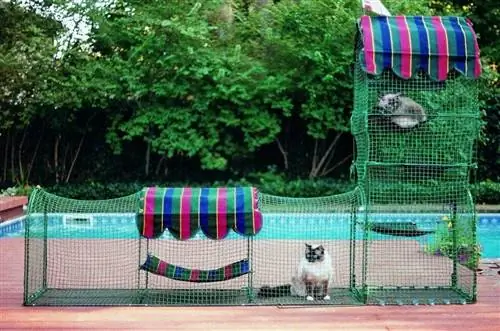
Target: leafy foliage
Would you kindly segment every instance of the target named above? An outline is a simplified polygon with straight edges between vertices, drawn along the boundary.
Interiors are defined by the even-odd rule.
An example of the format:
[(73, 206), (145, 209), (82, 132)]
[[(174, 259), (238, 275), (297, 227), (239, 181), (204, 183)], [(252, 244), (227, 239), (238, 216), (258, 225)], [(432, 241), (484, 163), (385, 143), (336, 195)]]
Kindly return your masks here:
[(433, 0), (430, 4), (433, 9), (439, 14), (447, 15), (452, 14), (467, 16), (472, 22), (478, 38), (478, 42), (481, 50), (483, 73), (480, 80), (481, 84), (480, 93), (481, 106), (484, 112), (484, 118), (486, 125), (483, 132), (483, 136), (479, 146), (479, 168), (478, 175), (480, 179), (484, 179), (489, 178), (498, 181), (500, 177), (499, 167), (500, 161), (498, 157), (490, 157), (500, 153), (500, 133), (498, 124), (499, 120), (500, 98), (500, 83), (498, 66), (500, 62), (500, 46), (497, 41), (500, 34), (500, 27), (498, 24), (498, 19), (500, 12), (497, 1), (493, 0), (476, 1), (464, 0)]
[(54, 53), (53, 38), (58, 29), (58, 25), (52, 21), (44, 19), (12, 4), (7, 4), (0, 7), (0, 19), (2, 23), (0, 27), (0, 34), (2, 38), (0, 45), (0, 129), (5, 130), (15, 127), (23, 127), (29, 124), (32, 119), (37, 116), (39, 110), (45, 101), (39, 93), (47, 87), (47, 82), (51, 77), (52, 57)]
[(442, 217), (442, 221), (438, 226), (438, 230), (436, 234), (436, 241), (429, 244), (425, 247), (426, 252), (436, 255), (446, 256), (452, 259), (456, 259), (461, 264), (475, 271), (479, 262), (481, 251), (481, 247), (474, 242), (474, 237), (471, 232), (473, 231), (476, 222), (465, 216), (465, 219), (461, 218), (457, 215), (451, 217), (447, 216)]
[(500, 182), (495, 182), (491, 180), (487, 180), (478, 183), (472, 187), (472, 193), (476, 198), (477, 202), (483, 204), (500, 204)]
[[(127, 181), (216, 183), (219, 179), (238, 178), (250, 179), (272, 192), (308, 196), (337, 191), (336, 184), (326, 184), (334, 178), (348, 177), (352, 146), (349, 124), (352, 103), (352, 62), (356, 19), (362, 13), (358, 2), (345, 0), (259, 1), (195, 0), (151, 1), (50, 1), (22, 0), (0, 5), (0, 156), (0, 183), (21, 185), (34, 182), (50, 185), (54, 183)], [(497, 50), (493, 16), (478, 11), (492, 3), (479, 4), (439, 1), (443, 6), (428, 7), (428, 1), (386, 0), (385, 4), (393, 14), (470, 13), (479, 34), (486, 68), (481, 97), (488, 122), (481, 147), (479, 177), (498, 179), (498, 159), (491, 156), (498, 152), (498, 76), (495, 65)], [(72, 15), (89, 25), (88, 38), (73, 38), (79, 33), (66, 25), (64, 18)], [(266, 172), (269, 167), (276, 169), (270, 175)]]

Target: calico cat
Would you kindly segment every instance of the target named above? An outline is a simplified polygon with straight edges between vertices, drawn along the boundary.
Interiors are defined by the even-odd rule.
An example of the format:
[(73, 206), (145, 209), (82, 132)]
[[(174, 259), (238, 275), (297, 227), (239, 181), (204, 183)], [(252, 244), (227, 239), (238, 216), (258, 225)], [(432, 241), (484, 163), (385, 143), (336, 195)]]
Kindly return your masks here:
[(410, 129), (415, 127), (419, 124), (425, 122), (427, 119), (427, 114), (422, 106), (410, 98), (401, 95), (401, 93), (396, 93), (394, 94), (387, 94), (382, 96), (379, 101), (378, 107), (391, 122), (402, 129)]
[(274, 297), (291, 295), (294, 296), (306, 297), (307, 301), (312, 301), (318, 298), (324, 300), (331, 300), (328, 291), (329, 287), (332, 281), (333, 273), (333, 269), (331, 257), (322, 245), (313, 245), (305, 244), (305, 254), (301, 259), (297, 269), (297, 274), (291, 278), (291, 284), (274, 287), (263, 286), (258, 294), (261, 297)]

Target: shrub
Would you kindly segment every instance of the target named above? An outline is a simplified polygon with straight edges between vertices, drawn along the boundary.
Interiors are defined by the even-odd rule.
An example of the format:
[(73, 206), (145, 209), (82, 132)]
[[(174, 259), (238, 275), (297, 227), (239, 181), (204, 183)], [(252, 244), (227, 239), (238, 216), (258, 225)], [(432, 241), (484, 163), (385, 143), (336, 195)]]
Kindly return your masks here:
[(500, 182), (495, 182), (490, 180), (486, 180), (478, 183), (473, 186), (472, 193), (475, 197), (477, 203), (482, 204), (500, 204)]
[[(472, 241), (474, 236), (470, 233), (471, 225), (457, 217), (453, 220), (447, 216), (443, 218), (436, 234), (436, 241), (431, 243), (426, 246), (426, 252), (435, 255), (448, 257), (452, 259), (456, 259), (459, 263), (473, 270), (477, 268), (481, 252), (481, 247)], [(454, 222), (456, 226), (452, 226)]]
[[(148, 182), (144, 181), (108, 183), (100, 182), (88, 182), (76, 184), (57, 185), (45, 188), (50, 192), (57, 195), (71, 198), (92, 200), (97, 199), (107, 199), (125, 196), (140, 191), (143, 187), (154, 186), (168, 186), (175, 187), (192, 186), (196, 187), (203, 186), (208, 187), (239, 186), (255, 186), (263, 193), (280, 196), (297, 197), (313, 197), (324, 196), (348, 192), (356, 186), (354, 182), (346, 180), (336, 179), (288, 179), (284, 176), (272, 171), (258, 173), (253, 173), (247, 177), (236, 180), (205, 182)], [(472, 186), (472, 192), (477, 204), (500, 204), (500, 183), (487, 180)], [(12, 188), (2, 191), (2, 195), (29, 195), (31, 187), (26, 188)], [(396, 194), (401, 190), (400, 186), (387, 184), (380, 193), (385, 196), (389, 194)], [(426, 195), (422, 194), (420, 203), (426, 203)], [(417, 189), (417, 187), (406, 187), (407, 190)]]

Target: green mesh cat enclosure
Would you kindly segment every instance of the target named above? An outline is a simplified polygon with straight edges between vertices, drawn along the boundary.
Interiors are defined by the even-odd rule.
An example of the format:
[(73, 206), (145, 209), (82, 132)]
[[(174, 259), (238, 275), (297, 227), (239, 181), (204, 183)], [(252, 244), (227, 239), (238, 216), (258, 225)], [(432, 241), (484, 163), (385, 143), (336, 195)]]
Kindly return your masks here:
[[(355, 254), (361, 254), (361, 245), (356, 249), (354, 220), (359, 203), (357, 190), (343, 194), (318, 198), (285, 198), (260, 193), (254, 188), (160, 188), (152, 187), (120, 199), (89, 201), (67, 199), (49, 193), (41, 189), (35, 189), (30, 199), (25, 227), (25, 239), (26, 247), (24, 304), (29, 305), (236, 305), (254, 304), (271, 305), (300, 304), (357, 304), (360, 296), (355, 290), (354, 272), (360, 272), (361, 265), (355, 262)], [(323, 245), (335, 259), (337, 268), (329, 288), (330, 300), (305, 301), (304, 297), (291, 294), (290, 290), (280, 291), (289, 285), (304, 252), (304, 243)], [(261, 288), (272, 288), (277, 290), (263, 296)]]
[[(358, 188), (343, 194), (313, 198), (293, 198), (268, 195), (252, 187), (190, 188), (149, 187), (129, 196), (116, 199), (89, 201), (69, 199), (51, 194), (42, 189), (35, 189), (30, 197), (25, 222), (25, 262), (24, 304), (45, 306), (160, 305), (291, 305), (434, 304), (470, 303), (476, 300), (476, 265), (479, 257), (476, 239), (474, 202), (470, 191), (471, 171), (475, 168), (474, 149), (481, 122), (478, 106), (477, 78), (480, 73), (479, 52), (475, 35), (470, 22), (460, 17), (376, 17), (362, 16), (357, 25), (354, 98), (351, 126), (356, 145), (356, 155), (353, 165), (357, 176)], [(306, 273), (299, 267), (305, 258), (310, 263), (312, 247), (332, 262), (326, 267), (310, 267)], [(312, 276), (321, 278), (322, 286), (327, 285), (325, 294), (305, 283)]]
[[(368, 303), (400, 303), (471, 302), (475, 300), (475, 268), (478, 258), (478, 249), (475, 236), (475, 209), (469, 187), (471, 170), (475, 168), (474, 145), (479, 133), (481, 120), (478, 105), (477, 79), (481, 71), (477, 41), (470, 21), (459, 17), (410, 17), (406, 16), (384, 17), (363, 16), (359, 21), (355, 70), (355, 91), (354, 110), (351, 118), (352, 130), (357, 146), (357, 157), (354, 164), (363, 198), (364, 215), (359, 218), (365, 229), (362, 280), (364, 301)], [(376, 231), (384, 227), (416, 227), (412, 221), (383, 224), (377, 215), (403, 212), (413, 215), (415, 219), (429, 219), (419, 226), (427, 231), (411, 240), (395, 235), (392, 240), (382, 240), (388, 232)], [(376, 266), (380, 264), (387, 265), (385, 273), (377, 273)], [(385, 250), (385, 255), (376, 254), (380, 250)]]

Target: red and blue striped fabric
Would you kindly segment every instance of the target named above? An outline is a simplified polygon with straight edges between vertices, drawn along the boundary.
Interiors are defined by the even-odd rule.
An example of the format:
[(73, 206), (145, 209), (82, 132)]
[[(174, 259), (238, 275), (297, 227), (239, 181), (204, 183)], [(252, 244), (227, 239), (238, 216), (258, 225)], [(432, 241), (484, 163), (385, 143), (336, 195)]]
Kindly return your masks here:
[(223, 281), (242, 276), (250, 272), (250, 264), (248, 259), (244, 259), (216, 269), (207, 270), (193, 269), (178, 266), (169, 263), (153, 255), (148, 254), (145, 262), (140, 267), (140, 269), (176, 280), (192, 282), (212, 282)]
[(167, 228), (176, 239), (185, 240), (194, 236), (199, 228), (209, 238), (219, 240), (225, 238), (231, 228), (236, 232), (242, 235), (249, 236), (257, 234), (262, 227), (262, 215), (258, 207), (258, 190), (252, 187), (220, 188), (165, 188), (151, 187), (141, 190), (139, 212), (137, 218), (137, 224), (140, 234), (146, 238), (158, 238)]
[(369, 74), (378, 75), (389, 68), (398, 76), (407, 80), (421, 70), (425, 72), (433, 79), (439, 81), (447, 80), (449, 72), (454, 70), (470, 78), (478, 78), (481, 73), (481, 66), (478, 42), (471, 22), (466, 18), (450, 16), (443, 17), (433, 16), (362, 16), (359, 22), (359, 27), (363, 49), (359, 55), (363, 69)]

